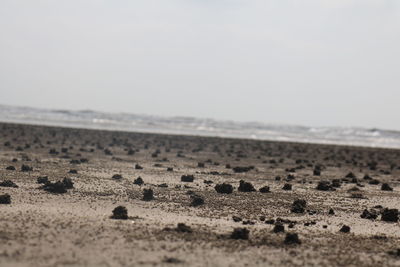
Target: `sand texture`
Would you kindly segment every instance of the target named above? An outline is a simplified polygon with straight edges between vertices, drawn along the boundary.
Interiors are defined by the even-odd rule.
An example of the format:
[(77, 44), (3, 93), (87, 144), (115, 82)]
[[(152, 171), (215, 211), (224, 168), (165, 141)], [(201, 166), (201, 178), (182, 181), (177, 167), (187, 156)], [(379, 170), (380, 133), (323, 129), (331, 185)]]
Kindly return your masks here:
[[(215, 138), (117, 132), (6, 124), (0, 124), (0, 233), (0, 266), (400, 266), (400, 230), (397, 210), (400, 206), (400, 150)], [(127, 213), (121, 208), (111, 217), (116, 206), (125, 206)]]

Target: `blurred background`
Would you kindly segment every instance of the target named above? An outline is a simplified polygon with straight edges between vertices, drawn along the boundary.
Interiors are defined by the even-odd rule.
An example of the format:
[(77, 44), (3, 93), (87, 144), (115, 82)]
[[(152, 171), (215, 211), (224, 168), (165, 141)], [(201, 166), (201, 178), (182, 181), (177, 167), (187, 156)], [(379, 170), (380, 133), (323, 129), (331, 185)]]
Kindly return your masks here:
[[(0, 104), (10, 106), (79, 111), (92, 110), (103, 112), (141, 114), (168, 117), (190, 117), (239, 122), (256, 122), (275, 125), (302, 125), (314, 130), (322, 127), (355, 127), (400, 130), (398, 121), (400, 92), (400, 2), (395, 0), (306, 0), (302, 1), (288, 0), (273, 1), (263, 0), (176, 0), (116, 1), (86, 0), (55, 1), (1, 0), (0, 8)], [(0, 119), (9, 121), (11, 112), (3, 106)]]

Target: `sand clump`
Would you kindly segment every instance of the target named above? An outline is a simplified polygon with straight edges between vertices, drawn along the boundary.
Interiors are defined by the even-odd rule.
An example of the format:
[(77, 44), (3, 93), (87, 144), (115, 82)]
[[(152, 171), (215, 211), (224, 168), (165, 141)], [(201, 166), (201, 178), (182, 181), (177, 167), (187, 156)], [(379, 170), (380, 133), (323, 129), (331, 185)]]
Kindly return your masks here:
[(143, 189), (143, 195), (142, 200), (145, 201), (149, 201), (154, 200), (154, 193), (152, 189), (150, 188), (148, 189)]
[(133, 184), (138, 185), (143, 185), (144, 183), (143, 179), (139, 176), (139, 177), (134, 180)]
[(249, 235), (250, 231), (248, 229), (244, 228), (235, 228), (232, 232), (230, 236), (231, 239), (241, 240), (245, 240), (249, 239)]
[(296, 213), (304, 213), (307, 205), (307, 203), (306, 201), (301, 199), (298, 199), (294, 201), (292, 205), (291, 212)]
[(381, 219), (382, 221), (391, 222), (398, 222), (399, 218), (399, 213), (398, 209), (391, 209), (385, 208), (382, 212)]
[(220, 193), (221, 194), (231, 194), (233, 191), (233, 186), (230, 184), (225, 183), (221, 184), (217, 184), (215, 187), (216, 192)]
[(118, 206), (111, 212), (113, 213), (111, 217), (112, 219), (123, 220), (127, 220), (128, 218), (128, 212), (126, 207), (122, 206)]
[(181, 177), (181, 181), (184, 182), (193, 182), (194, 180), (194, 176), (192, 175), (182, 175)]
[(13, 182), (14, 181), (9, 180), (5, 180), (1, 182), (0, 183), (0, 187), (7, 187), (18, 188), (18, 185)]
[(284, 240), (284, 244), (289, 245), (300, 245), (301, 243), (301, 242), (297, 233), (287, 233)]
[(238, 188), (238, 191), (243, 192), (255, 192), (256, 190), (252, 184), (248, 182), (243, 181), (245, 180), (240, 180), (240, 184)]
[(8, 194), (0, 194), (0, 204), (11, 204), (11, 196)]

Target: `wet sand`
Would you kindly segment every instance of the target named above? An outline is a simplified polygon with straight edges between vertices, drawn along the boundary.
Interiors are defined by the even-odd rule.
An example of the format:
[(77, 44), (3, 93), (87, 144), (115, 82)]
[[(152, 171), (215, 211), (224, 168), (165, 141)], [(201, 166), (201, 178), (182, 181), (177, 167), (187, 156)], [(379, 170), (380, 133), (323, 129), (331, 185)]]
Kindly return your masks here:
[[(102, 131), (7, 124), (0, 124), (0, 183), (9, 180), (0, 186), (0, 201), (7, 203), (6, 194), (10, 195), (12, 204), (0, 204), (0, 266), (252, 266), (400, 266), (400, 230), (396, 208), (400, 207), (400, 150), (215, 138)], [(116, 206), (125, 206), (128, 219), (111, 219)], [(153, 189), (153, 200), (149, 191), (144, 199), (144, 190)], [(233, 185), (233, 192), (228, 194), (229, 186), (222, 183)], [(299, 240), (294, 239), (292, 233), (297, 233)]]

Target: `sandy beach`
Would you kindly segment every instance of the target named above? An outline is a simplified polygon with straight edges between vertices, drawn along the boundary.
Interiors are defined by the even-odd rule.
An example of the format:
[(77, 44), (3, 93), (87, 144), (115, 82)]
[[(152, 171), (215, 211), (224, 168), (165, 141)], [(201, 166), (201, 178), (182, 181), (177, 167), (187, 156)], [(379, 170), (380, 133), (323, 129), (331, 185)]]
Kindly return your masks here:
[(400, 205), (400, 150), (203, 137), (103, 131), (9, 124), (1, 123), (0, 129), (0, 266), (400, 266), (400, 235), (397, 209)]

